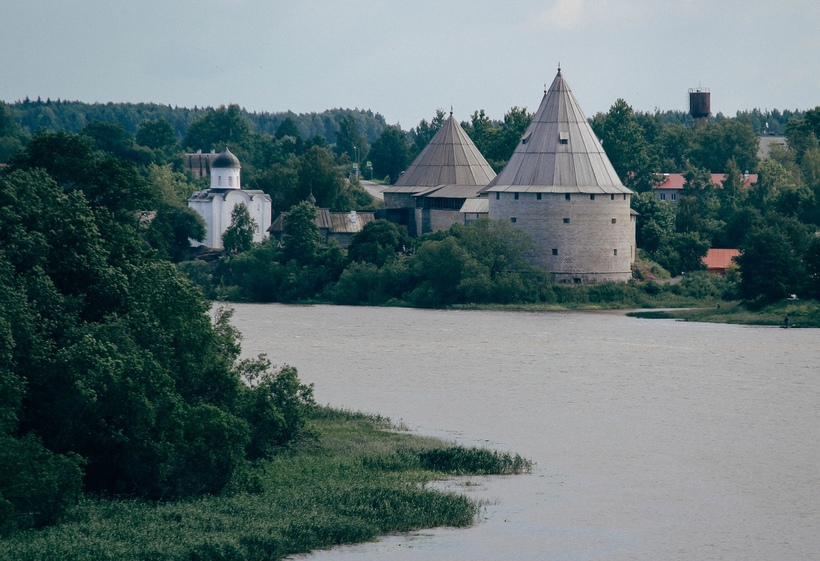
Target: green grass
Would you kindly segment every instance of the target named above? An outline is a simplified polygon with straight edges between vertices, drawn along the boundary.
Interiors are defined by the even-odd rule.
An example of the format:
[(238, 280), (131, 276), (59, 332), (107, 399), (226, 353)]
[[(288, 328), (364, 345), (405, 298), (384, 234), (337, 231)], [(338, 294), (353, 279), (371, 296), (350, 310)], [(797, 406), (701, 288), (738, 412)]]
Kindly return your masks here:
[(739, 303), (721, 303), (719, 307), (715, 305), (687, 309), (638, 311), (629, 313), (631, 317), (654, 319), (677, 319), (685, 321), (754, 325), (772, 325), (783, 326), (785, 317), (789, 317), (789, 328), (820, 327), (820, 302), (813, 300), (797, 301), (783, 301), (766, 306), (758, 310), (751, 310)]
[(341, 544), (364, 542), (385, 534), (442, 526), (464, 527), (473, 522), (480, 506), (462, 495), (440, 492), (427, 486), (428, 482), (454, 475), (528, 472), (532, 465), (518, 456), (477, 449), (449, 446), (438, 440), (418, 437), (395, 429), (386, 419), (319, 407), (310, 422), (313, 437), (256, 466), (253, 474), (259, 491), (170, 503), (84, 498), (63, 523), (53, 527), (6, 536), (0, 544), (0, 559), (41, 561), (58, 560), (271, 560)]

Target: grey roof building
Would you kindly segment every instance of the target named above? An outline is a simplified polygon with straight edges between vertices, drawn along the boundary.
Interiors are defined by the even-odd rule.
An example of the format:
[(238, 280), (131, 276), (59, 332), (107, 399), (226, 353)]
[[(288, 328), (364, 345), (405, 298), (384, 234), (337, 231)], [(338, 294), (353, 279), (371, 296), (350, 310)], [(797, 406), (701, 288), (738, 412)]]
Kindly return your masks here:
[(622, 184), (559, 69), (553, 83), (545, 93), (537, 112), (506, 166), (484, 190), (489, 197), (489, 215), (491, 219), (509, 220), (532, 236), (537, 250), (529, 257), (533, 263), (547, 268), (555, 282), (587, 283), (630, 280), (635, 253), (635, 222), (630, 206), (632, 191)]
[(419, 154), (408, 169), (400, 177), (391, 189), (430, 187), (441, 185), (486, 186), (496, 175), (470, 138), (454, 118), (451, 112), (449, 117), (423, 150)]
[[(315, 222), (325, 245), (331, 240), (335, 240), (343, 247), (348, 247), (357, 233), (361, 232), (365, 225), (375, 220), (375, 213), (370, 211), (333, 212), (328, 209), (318, 209)], [(269, 229), (270, 235), (281, 242), (283, 237), (286, 213), (280, 213), (279, 217), (272, 223)]]
[(396, 222), (406, 225), (411, 234), (418, 235), (431, 231), (449, 228), (454, 222), (462, 222), (465, 218), (460, 209), (467, 199), (476, 198), (486, 185), (495, 177), (495, 173), (470, 138), (454, 118), (452, 112), (441, 128), (394, 185), (384, 190), (383, 194), (388, 218)]

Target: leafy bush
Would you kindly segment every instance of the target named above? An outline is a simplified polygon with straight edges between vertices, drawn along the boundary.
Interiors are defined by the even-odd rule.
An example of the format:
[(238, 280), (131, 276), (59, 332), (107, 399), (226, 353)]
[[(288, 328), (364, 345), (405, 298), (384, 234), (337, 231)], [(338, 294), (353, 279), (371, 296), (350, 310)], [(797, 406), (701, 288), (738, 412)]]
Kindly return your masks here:
[(344, 270), (337, 283), (328, 290), (330, 297), (334, 303), (350, 305), (376, 303), (380, 300), (379, 295), (379, 270), (377, 266), (368, 262), (352, 262)]
[(676, 288), (676, 292), (680, 295), (698, 299), (723, 299), (731, 291), (731, 286), (725, 277), (703, 271), (685, 274)]
[(251, 427), (250, 440), (247, 450), (248, 456), (253, 459), (270, 456), (274, 450), (295, 440), (304, 433), (308, 413), (315, 405), (312, 385), (304, 385), (299, 382), (296, 369), (287, 365), (274, 372), (269, 369), (269, 363), (261, 356), (259, 361), (242, 363), (239, 370), (244, 373), (243, 377), (250, 387), (244, 394), (241, 406), (243, 418), (249, 422)]
[(38, 527), (56, 522), (62, 517), (66, 509), (77, 501), (82, 484), (82, 460), (75, 455), (66, 456), (53, 453), (44, 447), (39, 439), (32, 434), (19, 439), (0, 435), (0, 534), (19, 529)]

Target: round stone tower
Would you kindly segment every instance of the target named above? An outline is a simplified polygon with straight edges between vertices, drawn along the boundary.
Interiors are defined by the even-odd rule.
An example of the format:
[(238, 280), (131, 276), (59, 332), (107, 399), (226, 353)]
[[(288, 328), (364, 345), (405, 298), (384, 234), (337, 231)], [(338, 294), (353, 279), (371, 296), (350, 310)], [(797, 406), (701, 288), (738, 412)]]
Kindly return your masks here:
[(632, 191), (623, 185), (559, 70), (557, 76), (544, 96), (531, 124), (523, 136), (506, 166), (485, 190), (489, 198), (489, 218), (508, 220), (531, 235), (536, 248), (529, 257), (533, 263), (548, 268), (553, 282), (588, 283), (629, 281), (635, 256), (635, 220), (630, 208)]

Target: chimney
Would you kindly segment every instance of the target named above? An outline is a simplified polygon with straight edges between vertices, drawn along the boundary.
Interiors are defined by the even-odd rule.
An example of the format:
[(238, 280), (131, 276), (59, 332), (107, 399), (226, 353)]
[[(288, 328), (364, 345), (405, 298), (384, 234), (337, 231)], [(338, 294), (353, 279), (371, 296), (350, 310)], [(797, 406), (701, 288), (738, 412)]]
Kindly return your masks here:
[(357, 220), (356, 211), (351, 209), (349, 218), (351, 223), (357, 223)]

